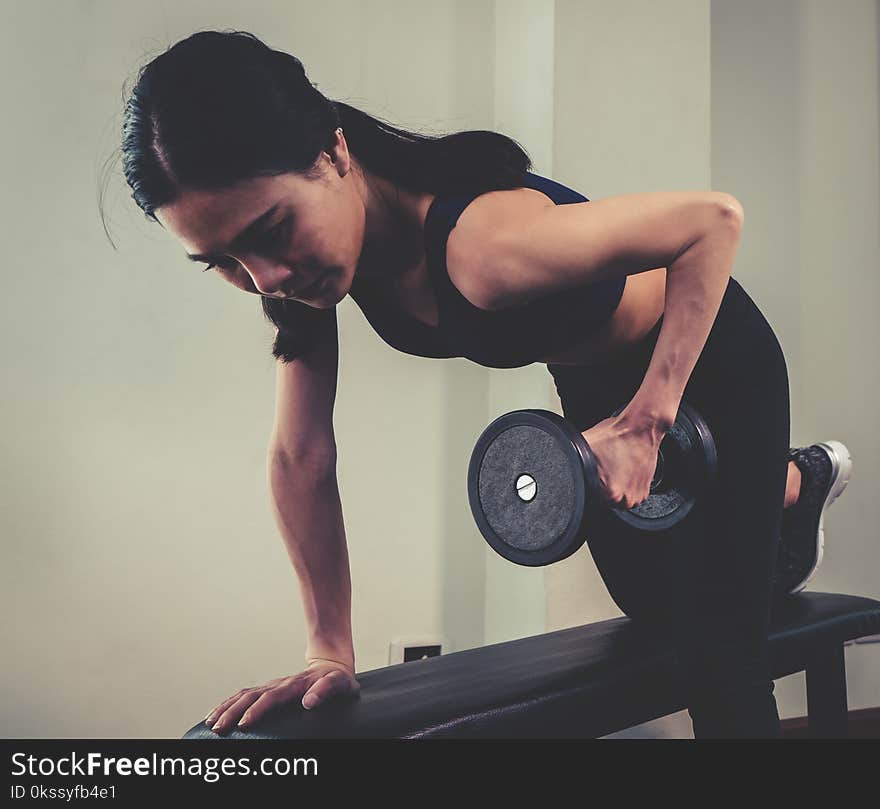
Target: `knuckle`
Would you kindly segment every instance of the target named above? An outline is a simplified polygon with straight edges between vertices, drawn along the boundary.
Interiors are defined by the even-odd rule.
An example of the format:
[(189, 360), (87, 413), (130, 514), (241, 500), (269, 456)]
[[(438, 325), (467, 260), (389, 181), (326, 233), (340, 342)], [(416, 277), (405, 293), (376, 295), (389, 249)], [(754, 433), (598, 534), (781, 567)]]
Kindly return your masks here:
[(348, 679), (343, 676), (336, 676), (332, 678), (327, 678), (327, 685), (325, 686), (327, 693), (336, 692), (344, 689)]

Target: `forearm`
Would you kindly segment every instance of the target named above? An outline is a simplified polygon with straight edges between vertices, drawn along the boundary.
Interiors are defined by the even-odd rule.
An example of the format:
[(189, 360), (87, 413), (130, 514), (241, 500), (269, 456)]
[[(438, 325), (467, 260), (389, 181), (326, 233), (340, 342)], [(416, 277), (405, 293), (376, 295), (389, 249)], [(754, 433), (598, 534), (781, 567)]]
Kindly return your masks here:
[(671, 262), (667, 270), (663, 323), (644, 379), (633, 399), (621, 415), (624, 420), (655, 426), (664, 433), (674, 422), (685, 388), (707, 340), (728, 284), (739, 242), (742, 219), (732, 212), (730, 216), (723, 214), (688, 247)]
[(325, 473), (309, 472), (270, 460), (269, 478), (274, 514), (290, 559), (298, 576), (307, 629), (306, 657), (325, 657), (355, 666), (351, 624), (351, 578), (341, 502), (334, 469)]

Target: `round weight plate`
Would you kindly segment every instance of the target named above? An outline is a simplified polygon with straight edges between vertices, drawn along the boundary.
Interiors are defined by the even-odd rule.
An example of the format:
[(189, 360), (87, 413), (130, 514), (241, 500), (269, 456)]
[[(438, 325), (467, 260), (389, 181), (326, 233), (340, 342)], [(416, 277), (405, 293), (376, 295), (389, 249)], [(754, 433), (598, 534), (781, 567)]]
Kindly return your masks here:
[(595, 480), (595, 466), (580, 433), (554, 412), (534, 409), (514, 411), (494, 420), (480, 436), (471, 455), (468, 471), (468, 494), (471, 510), (478, 528), (495, 551), (510, 561), (527, 566), (545, 565), (565, 558), (575, 552), (585, 541), (586, 479)]
[[(707, 424), (693, 407), (682, 401), (674, 424), (661, 441), (658, 454), (658, 462), (648, 498), (633, 508), (610, 507), (612, 514), (625, 523), (640, 531), (660, 531), (671, 527), (685, 518), (716, 474), (717, 456), (715, 444)], [(623, 408), (619, 408), (613, 415), (619, 414)]]

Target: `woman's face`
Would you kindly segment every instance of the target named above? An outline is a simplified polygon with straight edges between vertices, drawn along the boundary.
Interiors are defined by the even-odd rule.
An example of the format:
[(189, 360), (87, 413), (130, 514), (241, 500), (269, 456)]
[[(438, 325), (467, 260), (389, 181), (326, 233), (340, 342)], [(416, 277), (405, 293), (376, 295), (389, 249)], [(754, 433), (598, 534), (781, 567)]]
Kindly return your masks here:
[(344, 161), (322, 152), (313, 178), (294, 173), (246, 180), (231, 187), (212, 191), (186, 190), (177, 200), (154, 211), (159, 222), (181, 242), (186, 253), (195, 261), (216, 265), (211, 270), (245, 292), (277, 298), (293, 298), (319, 309), (330, 308), (344, 298), (350, 290), (364, 242), (366, 216), (364, 203), (349, 168), (346, 150)]

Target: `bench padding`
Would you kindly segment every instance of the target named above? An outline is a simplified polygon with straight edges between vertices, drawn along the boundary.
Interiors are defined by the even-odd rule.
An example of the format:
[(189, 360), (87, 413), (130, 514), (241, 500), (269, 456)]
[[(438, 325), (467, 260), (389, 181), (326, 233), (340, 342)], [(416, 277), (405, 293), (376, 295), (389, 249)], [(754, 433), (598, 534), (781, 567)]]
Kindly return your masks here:
[[(307, 711), (297, 703), (265, 717), (248, 732), (231, 731), (222, 738), (263, 739), (479, 737), (488, 738), (595, 738), (684, 709), (673, 653), (623, 617), (359, 673), (361, 692), (357, 698), (327, 702), (314, 711)], [(880, 632), (880, 601), (858, 596), (805, 592), (776, 603), (770, 636), (773, 679), (807, 669), (809, 663), (841, 648), (846, 641)], [(183, 738), (220, 738), (200, 722), (187, 732)]]

